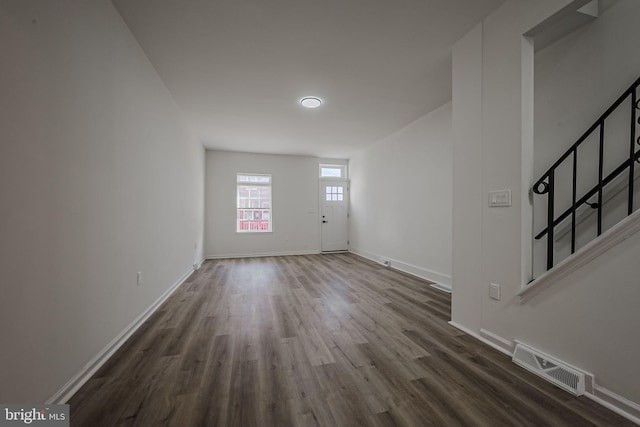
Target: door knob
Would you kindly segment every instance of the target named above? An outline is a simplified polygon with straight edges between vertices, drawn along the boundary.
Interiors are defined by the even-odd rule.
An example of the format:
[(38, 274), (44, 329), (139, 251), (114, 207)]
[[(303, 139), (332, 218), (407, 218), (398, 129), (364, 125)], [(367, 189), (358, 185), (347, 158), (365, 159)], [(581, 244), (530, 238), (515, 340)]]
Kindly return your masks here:
[(324, 220), (323, 219), (322, 223), (328, 223), (328, 221)]

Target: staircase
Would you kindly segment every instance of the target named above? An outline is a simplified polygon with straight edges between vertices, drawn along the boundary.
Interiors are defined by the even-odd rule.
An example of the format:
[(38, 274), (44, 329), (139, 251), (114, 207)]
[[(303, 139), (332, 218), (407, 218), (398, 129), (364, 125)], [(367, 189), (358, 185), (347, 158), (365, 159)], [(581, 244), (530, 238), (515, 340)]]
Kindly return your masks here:
[[(640, 102), (638, 91), (640, 83), (639, 77), (535, 183), (532, 188), (534, 194), (542, 197), (533, 199), (535, 203), (546, 203), (546, 226), (535, 235), (536, 240), (546, 239), (546, 271), (550, 270), (565, 258), (571, 256), (633, 213), (636, 209), (640, 189), (636, 182), (640, 174), (640, 159), (640, 137), (637, 128), (640, 123)], [(621, 126), (621, 115), (626, 117)]]

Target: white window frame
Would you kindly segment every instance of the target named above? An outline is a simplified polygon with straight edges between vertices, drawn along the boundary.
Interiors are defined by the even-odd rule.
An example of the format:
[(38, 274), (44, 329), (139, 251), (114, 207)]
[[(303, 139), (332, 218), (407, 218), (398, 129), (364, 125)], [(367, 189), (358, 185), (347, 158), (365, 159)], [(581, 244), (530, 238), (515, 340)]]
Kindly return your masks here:
[[(272, 190), (272, 175), (268, 174), (242, 173), (236, 173), (236, 233), (242, 234), (267, 233), (273, 232), (273, 219)], [(264, 200), (268, 206), (251, 207), (241, 206), (241, 187), (246, 187), (269, 188), (269, 196), (268, 200)], [(265, 230), (260, 226), (251, 230), (250, 224), (248, 229), (241, 228), (244, 221), (249, 221), (253, 222), (258, 221), (259, 224), (265, 221), (262, 217), (266, 211), (268, 211), (268, 225)], [(250, 214), (253, 218), (246, 218), (246, 214)], [(243, 218), (240, 218), (241, 209), (243, 213)], [(251, 201), (251, 196), (247, 199)], [(256, 218), (256, 214), (261, 218)], [(262, 199), (258, 198), (259, 202)]]
[[(319, 167), (319, 178), (323, 180), (345, 180), (347, 179), (346, 174), (346, 165), (328, 164), (320, 164)], [(340, 171), (340, 176), (323, 176), (322, 173), (323, 168), (339, 169)]]

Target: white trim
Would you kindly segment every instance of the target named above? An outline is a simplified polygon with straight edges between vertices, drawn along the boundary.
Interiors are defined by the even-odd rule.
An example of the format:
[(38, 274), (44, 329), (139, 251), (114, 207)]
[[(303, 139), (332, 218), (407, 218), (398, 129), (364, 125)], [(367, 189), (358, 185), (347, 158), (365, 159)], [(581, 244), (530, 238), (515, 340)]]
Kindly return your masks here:
[(514, 351), (515, 347), (515, 343), (504, 338), (488, 330), (481, 328), (479, 333), (485, 336), (492, 341), (497, 345), (508, 351), (508, 354), (512, 355)]
[[(477, 333), (453, 321), (449, 321), (448, 324), (460, 330), (482, 342), (499, 351), (505, 354), (510, 357), (514, 356), (513, 355), (512, 351), (497, 344), (483, 337)], [(501, 339), (502, 340), (506, 341), (507, 340)]]
[(194, 264), (194, 268), (193, 270), (194, 272), (200, 269), (201, 268), (203, 263), (203, 262), (207, 259), (203, 257), (203, 258), (198, 261), (195, 263)]
[(546, 272), (518, 292), (521, 303), (526, 301), (541, 291), (547, 288), (554, 283), (580, 268), (639, 231), (640, 231), (640, 211), (636, 211), (624, 219), (600, 236), (591, 241), (572, 255), (560, 262), (550, 270)]
[(153, 303), (137, 318), (131, 323), (100, 351), (75, 375), (60, 389), (45, 402), (47, 404), (64, 404), (89, 380), (128, 339), (171, 295), (195, 270), (191, 269), (184, 274)]
[(640, 405), (625, 398), (605, 388), (594, 384), (594, 393), (585, 393), (585, 396), (603, 406), (631, 421), (639, 425), (640, 425)]
[(319, 177), (319, 180), (322, 181), (330, 182), (333, 181), (343, 181), (347, 180), (348, 181), (350, 179), (343, 177)]
[(521, 38), (521, 145), (521, 173), (520, 192), (521, 224), (520, 228), (521, 246), (521, 283), (527, 283), (533, 275), (533, 205), (530, 196), (530, 189), (534, 182), (534, 114), (535, 106), (534, 64), (535, 60), (534, 37), (524, 34)]
[(452, 293), (452, 288), (450, 287), (445, 286), (438, 283), (434, 283), (430, 285), (432, 287), (443, 292), (450, 294)]
[(321, 253), (319, 250), (314, 250), (312, 251), (297, 251), (275, 252), (253, 253), (243, 253), (227, 254), (213, 255), (209, 255), (204, 259), (211, 260), (219, 259), (236, 258), (249, 258), (264, 257), (285, 256), (308, 255), (313, 255)]
[(348, 251), (357, 255), (375, 262), (377, 262), (381, 257), (391, 262), (389, 267), (417, 277), (437, 284), (446, 289), (452, 290), (452, 280), (451, 276), (437, 272), (421, 267), (390, 258), (386, 256), (376, 254), (357, 248), (350, 247)]

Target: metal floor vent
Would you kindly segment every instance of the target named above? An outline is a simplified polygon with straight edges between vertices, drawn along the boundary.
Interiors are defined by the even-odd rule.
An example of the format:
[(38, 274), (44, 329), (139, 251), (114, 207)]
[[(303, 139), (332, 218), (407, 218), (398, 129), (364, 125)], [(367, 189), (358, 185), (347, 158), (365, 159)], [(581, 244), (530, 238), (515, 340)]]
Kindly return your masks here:
[(585, 374), (558, 361), (538, 351), (519, 343), (517, 343), (512, 359), (513, 362), (551, 382), (561, 388), (577, 396), (584, 394), (585, 390)]

